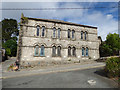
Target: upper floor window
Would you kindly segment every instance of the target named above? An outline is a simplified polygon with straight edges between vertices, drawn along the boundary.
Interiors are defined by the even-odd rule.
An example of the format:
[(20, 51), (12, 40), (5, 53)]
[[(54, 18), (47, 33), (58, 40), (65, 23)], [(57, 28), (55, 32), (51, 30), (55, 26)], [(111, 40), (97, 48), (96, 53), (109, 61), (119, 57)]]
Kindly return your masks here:
[(85, 41), (87, 38), (87, 32), (85, 32)]
[(61, 56), (61, 48), (62, 47), (58, 46), (57, 51), (58, 56)]
[(86, 48), (86, 56), (88, 56), (88, 48)]
[(52, 49), (52, 55), (53, 57), (56, 56), (56, 46), (53, 46)]
[(83, 39), (83, 32), (81, 32), (81, 39)]
[(36, 31), (37, 36), (39, 36), (40, 28), (41, 27), (37, 26), (37, 33)]
[(84, 56), (84, 51), (85, 51), (84, 47), (82, 47), (82, 56)]
[(75, 37), (75, 32), (76, 31), (72, 30), (72, 39), (76, 38)]
[(39, 46), (37, 44), (35, 47), (35, 51), (34, 55), (37, 56), (39, 56)]
[(68, 29), (68, 38), (70, 38), (70, 29)]
[(58, 29), (58, 37), (60, 40), (60, 31), (61, 31), (59, 27)]
[(76, 56), (76, 48), (74, 46), (72, 50), (73, 52), (73, 56)]
[(68, 56), (71, 56), (71, 47), (69, 45), (68, 50)]
[(56, 36), (56, 28), (54, 26), (53, 31), (53, 38), (57, 37)]
[(45, 55), (44, 52), (44, 45), (41, 45), (41, 47), (40, 56), (44, 56)]
[(42, 37), (46, 36), (45, 35), (45, 26), (42, 26)]

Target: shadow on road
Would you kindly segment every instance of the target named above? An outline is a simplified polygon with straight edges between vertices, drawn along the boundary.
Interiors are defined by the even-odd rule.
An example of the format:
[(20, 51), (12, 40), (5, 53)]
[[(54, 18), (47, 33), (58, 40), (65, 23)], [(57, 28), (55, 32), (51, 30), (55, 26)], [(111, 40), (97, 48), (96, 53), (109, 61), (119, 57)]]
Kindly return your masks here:
[(105, 77), (107, 77), (107, 75), (104, 70), (103, 68), (101, 69), (100, 69), (94, 72), (95, 74)]

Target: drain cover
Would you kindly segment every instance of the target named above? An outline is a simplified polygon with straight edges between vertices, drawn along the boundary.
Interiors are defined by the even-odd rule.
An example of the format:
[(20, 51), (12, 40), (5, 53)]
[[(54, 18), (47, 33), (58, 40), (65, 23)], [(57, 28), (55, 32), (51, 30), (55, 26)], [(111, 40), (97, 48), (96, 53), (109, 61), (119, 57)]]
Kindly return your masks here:
[(91, 85), (95, 85), (96, 83), (96, 81), (92, 80), (88, 80), (87, 82)]

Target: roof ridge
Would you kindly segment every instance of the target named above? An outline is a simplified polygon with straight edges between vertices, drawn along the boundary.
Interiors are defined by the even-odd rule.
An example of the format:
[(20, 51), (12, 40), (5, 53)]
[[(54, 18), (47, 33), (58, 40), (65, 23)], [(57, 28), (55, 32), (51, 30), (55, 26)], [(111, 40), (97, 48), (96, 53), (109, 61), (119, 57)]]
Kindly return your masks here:
[(81, 26), (85, 27), (96, 28), (97, 30), (97, 27), (86, 25), (79, 24), (75, 23), (69, 22), (63, 20), (53, 19), (49, 19), (39, 18), (35, 18), (27, 17), (28, 19), (39, 20), (51, 22), (61, 23), (73, 25)]

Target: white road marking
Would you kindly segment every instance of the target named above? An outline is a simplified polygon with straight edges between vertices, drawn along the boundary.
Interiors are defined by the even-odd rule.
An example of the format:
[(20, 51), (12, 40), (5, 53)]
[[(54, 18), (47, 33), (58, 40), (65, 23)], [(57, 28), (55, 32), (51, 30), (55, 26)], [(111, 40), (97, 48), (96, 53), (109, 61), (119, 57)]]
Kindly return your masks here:
[(96, 83), (96, 81), (94, 80), (88, 80), (87, 82), (91, 85), (95, 85)]

